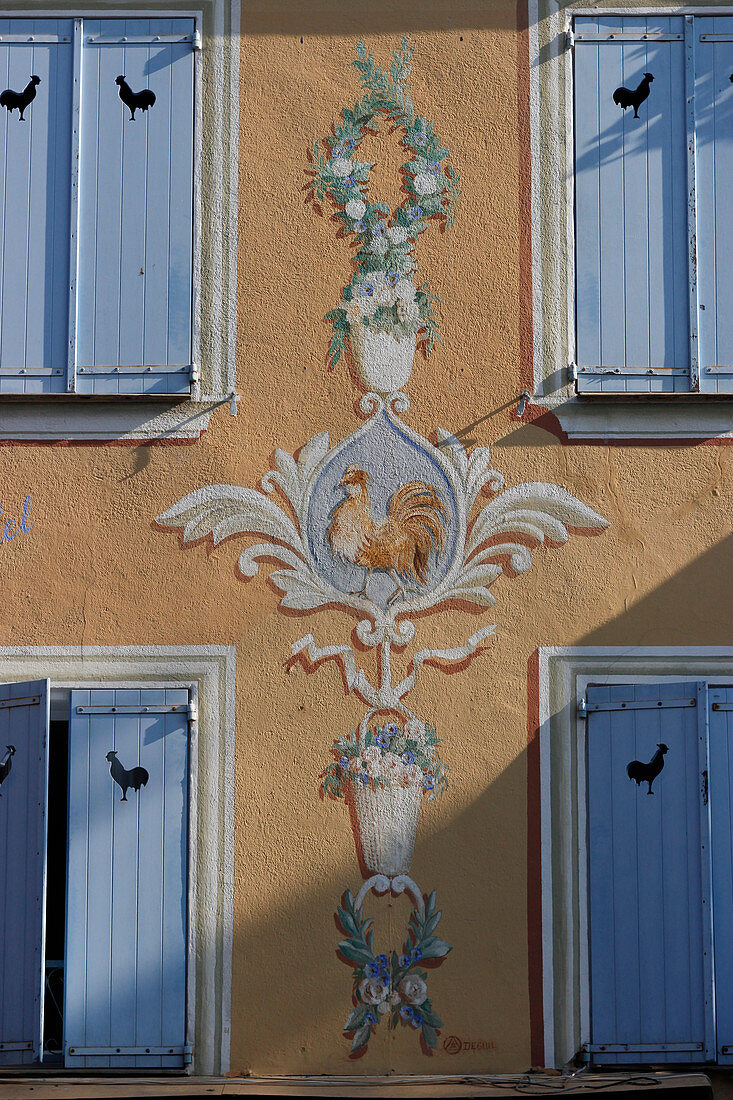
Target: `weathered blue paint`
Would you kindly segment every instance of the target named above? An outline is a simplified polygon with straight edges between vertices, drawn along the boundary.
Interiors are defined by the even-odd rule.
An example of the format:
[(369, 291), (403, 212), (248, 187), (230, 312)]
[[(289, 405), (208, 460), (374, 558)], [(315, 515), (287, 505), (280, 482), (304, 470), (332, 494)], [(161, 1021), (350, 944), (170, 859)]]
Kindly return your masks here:
[[(69, 244), (70, 158), (70, 113), (72, 62), (71, 21), (48, 19), (0, 19), (0, 89), (22, 90), (32, 73), (40, 78), (35, 98), (25, 111), (25, 121), (21, 122), (18, 111), (0, 110), (0, 392), (33, 394), (66, 391), (66, 378)], [(20, 41), (34, 35), (52, 36), (53, 41)]]
[[(714, 1058), (711, 908), (708, 855), (710, 850), (708, 810), (701, 793), (701, 775), (708, 769), (705, 685), (696, 683), (589, 687), (588, 703), (606, 703), (609, 708), (587, 713), (588, 789), (588, 863), (590, 918), (591, 1015), (591, 1060), (598, 1065), (648, 1062), (697, 1062)], [(669, 748), (649, 796), (646, 783), (638, 785), (626, 774), (630, 761), (650, 762), (661, 742)], [(655, 708), (657, 699), (695, 699), (695, 706)], [(628, 1045), (636, 1050), (608, 1052), (597, 1047)], [(644, 709), (626, 709), (623, 703), (650, 702)]]
[[(43, 1001), (46, 816), (46, 791), (48, 760), (49, 685), (47, 680), (0, 685), (0, 758), (6, 754), (6, 745), (15, 746), (11, 769), (0, 788), (0, 987), (0, 1066), (28, 1064), (37, 1060), (41, 1049)], [(25, 701), (20, 705), (1, 705), (15, 699)]]
[(698, 216), (698, 272), (701, 309), (700, 322), (701, 389), (705, 393), (733, 393), (733, 287), (730, 276), (730, 258), (733, 254), (733, 222), (730, 204), (730, 182), (733, 177), (733, 86), (730, 77), (733, 72), (733, 17), (710, 16), (696, 19), (696, 79), (695, 86)]
[[(152, 42), (151, 35), (192, 35), (195, 23), (189, 19), (88, 19), (84, 21), (82, 77), (82, 132), (80, 178), (77, 392), (102, 394), (187, 393), (190, 383), (191, 356), (193, 129), (194, 120), (192, 43)], [(121, 101), (116, 78), (122, 74), (132, 90), (150, 89), (156, 98), (153, 107), (131, 120), (129, 108)], [(145, 43), (121, 42), (122, 37), (145, 36)]]
[[(668, 392), (689, 390), (689, 338), (686, 197), (686, 139), (684, 18), (624, 17), (576, 18), (575, 73), (576, 286), (578, 389), (582, 392)], [(619, 85), (634, 90), (648, 71), (655, 77), (637, 120), (631, 107), (623, 111), (612, 97)], [(607, 37), (623, 31), (624, 41)]]
[[(145, 1048), (182, 1047), (186, 1040), (187, 865), (188, 838), (188, 715), (184, 713), (144, 713), (144, 705), (188, 703), (186, 689), (102, 690), (72, 690), (70, 714), (69, 831), (65, 1001), (65, 1065), (79, 1067), (175, 1067), (184, 1064), (184, 1055), (145, 1054)], [(150, 777), (137, 793), (130, 789), (124, 802), (106, 756), (115, 750), (124, 768), (145, 767)], [(78, 714), (77, 706), (135, 706), (135, 713)], [(90, 1048), (104, 1053), (82, 1053)], [(128, 1049), (116, 1056), (116, 1047)]]

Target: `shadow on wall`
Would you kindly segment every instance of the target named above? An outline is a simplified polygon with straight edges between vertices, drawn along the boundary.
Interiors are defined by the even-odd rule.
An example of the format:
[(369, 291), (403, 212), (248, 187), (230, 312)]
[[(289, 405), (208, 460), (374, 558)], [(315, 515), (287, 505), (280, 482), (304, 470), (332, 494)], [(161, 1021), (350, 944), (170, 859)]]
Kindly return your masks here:
[(694, 561), (642, 597), (622, 614), (586, 634), (577, 644), (585, 646), (612, 645), (670, 645), (687, 646), (732, 644), (731, 621), (733, 617), (733, 535), (729, 535)]
[[(274, 860), (288, 862), (294, 851), (303, 853), (301, 867), (268, 868), (266, 881), (281, 884), (278, 897), (262, 905), (260, 915), (239, 922), (234, 934), (231, 1073), (333, 1073), (354, 1074), (499, 1072), (526, 1069), (530, 1063), (527, 1006), (526, 895), (524, 875), (515, 873), (525, 849), (523, 812), (527, 771), (522, 753), (476, 799), (451, 817), (451, 790), (442, 801), (449, 818), (443, 828), (436, 828), (440, 804), (423, 803), (410, 875), (426, 891), (435, 889), (443, 916), (437, 933), (454, 947), (440, 967), (428, 970), (429, 995), (443, 1022), (436, 1051), (428, 1057), (421, 1052), (418, 1034), (407, 1026), (388, 1031), (385, 1019), (362, 1058), (349, 1059), (349, 1041), (341, 1030), (351, 1009), (352, 970), (335, 955), (338, 941), (343, 938), (334, 921), (335, 908), (347, 887), (355, 894), (362, 883), (346, 806), (334, 801), (319, 805), (325, 819), (331, 807), (335, 820), (324, 821), (324, 835), (347, 856), (337, 872), (314, 881), (307, 852), (313, 840), (310, 826), (293, 806), (293, 842), (287, 853), (272, 853)], [(379, 899), (370, 893), (364, 901), (364, 914), (375, 918), (375, 945), (399, 950), (406, 934), (410, 904), (404, 897)], [(457, 1055), (443, 1045), (450, 1036), (486, 1045)], [(490, 754), (477, 754), (472, 764), (474, 781), (490, 769)], [(294, 974), (292, 944), (298, 943), (298, 971)], [(288, 896), (285, 883), (299, 881), (299, 889)], [(462, 776), (455, 775), (455, 791), (460, 791)], [(319, 800), (314, 777), (312, 798)], [(337, 835), (339, 814), (343, 825)]]
[(418, 5), (412, 0), (393, 0), (389, 3), (379, 0), (363, 0), (358, 5), (336, 0), (317, 0), (306, 5), (300, 0), (293, 0), (275, 5), (269, 0), (254, 0), (243, 9), (243, 33), (270, 35), (320, 35), (335, 36), (353, 34), (400, 33), (480, 29), (516, 31), (516, 5), (511, 2), (501, 3), (472, 0), (456, 5), (446, 5), (444, 0), (429, 0)]

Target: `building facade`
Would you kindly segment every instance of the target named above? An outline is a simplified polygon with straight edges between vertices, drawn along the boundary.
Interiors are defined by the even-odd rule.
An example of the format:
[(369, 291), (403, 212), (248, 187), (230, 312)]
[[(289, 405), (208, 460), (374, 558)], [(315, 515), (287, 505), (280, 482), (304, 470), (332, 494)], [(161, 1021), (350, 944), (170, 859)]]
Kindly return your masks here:
[(698, 5), (514, 2), (237, 4), (216, 0), (195, 6), (20, 4), (0, 19), (0, 493), (4, 595), (0, 635), (0, 988), (0, 1066), (247, 1076), (520, 1073), (534, 1067), (726, 1064), (733, 1055), (733, 1011), (725, 980), (733, 915), (729, 717), (733, 704), (729, 459), (733, 420), (733, 340), (727, 183), (733, 163), (733, 7)]

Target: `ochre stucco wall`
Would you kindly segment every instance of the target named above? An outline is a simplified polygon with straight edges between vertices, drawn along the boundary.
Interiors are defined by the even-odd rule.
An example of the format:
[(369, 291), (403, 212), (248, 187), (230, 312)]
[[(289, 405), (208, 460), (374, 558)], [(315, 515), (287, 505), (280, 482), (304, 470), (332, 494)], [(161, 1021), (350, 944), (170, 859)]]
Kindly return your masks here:
[[(231, 1067), (235, 1074), (510, 1072), (530, 1066), (526, 872), (528, 663), (539, 645), (715, 645), (730, 641), (730, 450), (725, 447), (565, 447), (549, 432), (513, 419), (520, 383), (520, 240), (520, 147), (516, 12), (514, 3), (326, 3), (260, 3), (246, 7), (242, 40), (241, 237), (239, 280), (239, 415), (234, 420), (223, 406), (202, 438), (189, 446), (11, 446), (0, 448), (1, 504), (11, 514), (32, 494), (34, 529), (0, 547), (3, 587), (0, 645), (228, 643), (237, 648), (234, 942)], [(426, 890), (435, 889), (444, 914), (440, 933), (454, 949), (429, 979), (431, 995), (444, 1024), (437, 1052), (426, 1058), (411, 1029), (380, 1027), (363, 1058), (351, 1060), (341, 1030), (350, 1006), (350, 971), (337, 957), (333, 914), (342, 892), (362, 884), (348, 812), (341, 802), (319, 800), (318, 777), (335, 734), (350, 730), (363, 712), (331, 664), (308, 676), (300, 665), (286, 669), (292, 642), (311, 630), (319, 642), (347, 641), (355, 621), (333, 610), (301, 617), (281, 612), (265, 574), (244, 582), (235, 563), (247, 540), (188, 545), (152, 520), (190, 490), (217, 482), (256, 487), (279, 445), (291, 453), (317, 431), (328, 429), (334, 441), (356, 428), (356, 390), (346, 367), (324, 368), (329, 329), (322, 321), (348, 276), (348, 252), (331, 223), (302, 202), (306, 151), (356, 95), (356, 72), (349, 67), (360, 35), (379, 60), (387, 58), (404, 30), (415, 44), (414, 101), (448, 143), (464, 192), (452, 232), (426, 232), (416, 248), (421, 271), (443, 300), (444, 346), (414, 365), (407, 422), (421, 434), (475, 425), (463, 439), (487, 446), (508, 484), (538, 479), (563, 486), (605, 516), (611, 527), (597, 537), (573, 536), (567, 546), (538, 549), (530, 573), (495, 583), (498, 606), (475, 613), (448, 611), (418, 620), (418, 645), (457, 646), (486, 622), (498, 624), (489, 651), (456, 676), (425, 668), (410, 705), (438, 728), (452, 786), (441, 800), (423, 806), (411, 874)], [(388, 903), (369, 896), (364, 907), (377, 918), (377, 943), (400, 945), (409, 907), (403, 896)], [(386, 137), (373, 140), (374, 188), (394, 199), (399, 155)], [(484, 1047), (452, 1056), (441, 1045), (450, 1034)], [(368, 673), (374, 670), (372, 650), (359, 655)], [(399, 673), (410, 651), (394, 659)]]

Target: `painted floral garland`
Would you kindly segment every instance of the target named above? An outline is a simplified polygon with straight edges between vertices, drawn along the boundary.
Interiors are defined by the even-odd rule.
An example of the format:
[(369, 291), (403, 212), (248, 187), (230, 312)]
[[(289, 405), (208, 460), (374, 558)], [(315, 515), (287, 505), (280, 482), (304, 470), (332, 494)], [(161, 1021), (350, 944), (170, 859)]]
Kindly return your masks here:
[(437, 1029), (442, 1027), (442, 1020), (436, 1014), (428, 997), (427, 972), (417, 966), (423, 960), (438, 960), (447, 955), (451, 946), (433, 935), (442, 915), (436, 908), (436, 891), (427, 896), (422, 914), (416, 904), (410, 915), (408, 936), (399, 955), (393, 950), (390, 955), (374, 953), (372, 918), (363, 918), (362, 906), (356, 906), (351, 892), (347, 890), (344, 896), (344, 905), (337, 908), (337, 916), (347, 938), (338, 944), (341, 955), (355, 964), (353, 971), (355, 1005), (344, 1026), (344, 1032), (352, 1034), (352, 1054), (367, 1045), (383, 1016), (389, 1016), (390, 1027), (401, 1025), (419, 1029), (424, 1042), (430, 1050), (437, 1046)]
[[(430, 121), (416, 114), (408, 89), (413, 48), (403, 35), (400, 51), (394, 51), (388, 72), (379, 67), (360, 41), (354, 63), (366, 94), (350, 109), (344, 108), (323, 148), (317, 141), (311, 150), (309, 197), (323, 202), (327, 196), (336, 208), (335, 218), (342, 222), (342, 232), (356, 235), (356, 269), (338, 307), (324, 316), (334, 326), (328, 357), (330, 365), (336, 365), (354, 326), (387, 333), (399, 340), (416, 336), (426, 355), (432, 351), (436, 339), (440, 342), (439, 325), (432, 304), (439, 299), (430, 293), (427, 281), (417, 288), (411, 276), (418, 268), (412, 251), (418, 235), (427, 229), (429, 219), (438, 219), (446, 229), (453, 225), (459, 177), (447, 161), (450, 151), (441, 144)], [(393, 212), (387, 204), (368, 200), (369, 174), (373, 164), (352, 159), (367, 132), (374, 133), (378, 115), (388, 118), (394, 128), (402, 131), (401, 143), (411, 154), (400, 170), (406, 198)]]

